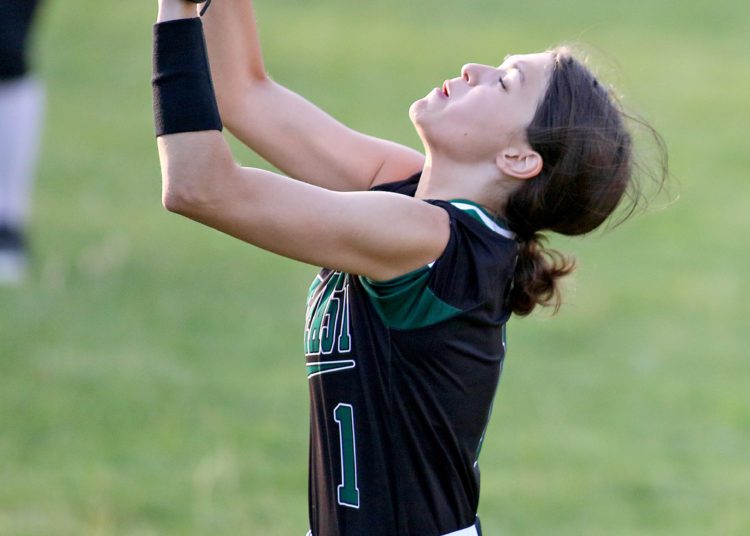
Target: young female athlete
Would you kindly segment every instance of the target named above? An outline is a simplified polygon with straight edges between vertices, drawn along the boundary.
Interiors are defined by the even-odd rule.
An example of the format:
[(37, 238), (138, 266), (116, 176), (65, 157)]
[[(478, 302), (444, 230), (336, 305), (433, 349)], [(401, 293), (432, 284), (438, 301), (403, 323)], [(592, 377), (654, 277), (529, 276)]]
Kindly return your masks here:
[[(161, 0), (154, 35), (154, 108), (166, 208), (282, 256), (323, 267), (308, 291), (304, 344), (311, 399), (309, 518), (312, 536), (478, 535), (479, 453), (505, 354), (505, 324), (511, 314), (526, 315), (538, 305), (558, 305), (557, 280), (573, 270), (572, 261), (542, 248), (542, 231), (576, 235), (594, 230), (613, 212), (631, 186), (631, 142), (619, 107), (605, 87), (564, 49), (507, 57), (500, 66), (467, 64), (458, 75), (413, 104), (409, 113), (423, 143), (426, 154), (352, 131), (266, 76), (250, 0), (216, 0), (201, 22), (194, 5), (184, 0)], [(222, 119), (234, 135), (290, 176), (237, 166), (222, 135)]]

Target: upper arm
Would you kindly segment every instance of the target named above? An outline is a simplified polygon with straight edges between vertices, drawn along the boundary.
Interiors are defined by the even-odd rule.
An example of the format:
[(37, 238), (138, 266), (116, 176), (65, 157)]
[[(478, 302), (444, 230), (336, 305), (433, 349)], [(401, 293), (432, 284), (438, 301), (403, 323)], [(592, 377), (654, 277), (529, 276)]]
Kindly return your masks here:
[(435, 260), (445, 248), (449, 237), (449, 216), (444, 209), (407, 196), (386, 192), (335, 192), (297, 181), (263, 170), (244, 168), (235, 165), (227, 168), (225, 174), (215, 180), (204, 180), (199, 202), (178, 204), (174, 211), (274, 253), (311, 264), (366, 276), (376, 280), (389, 279), (406, 273)]
[(220, 102), (223, 120), (230, 131), (240, 140), (286, 174), (297, 179), (333, 190), (344, 191), (366, 190), (376, 184), (409, 176), (423, 169), (424, 155), (414, 149), (389, 141), (366, 135), (344, 125), (304, 98), (271, 80), (267, 79), (246, 84), (244, 89), (236, 93), (231, 102)]

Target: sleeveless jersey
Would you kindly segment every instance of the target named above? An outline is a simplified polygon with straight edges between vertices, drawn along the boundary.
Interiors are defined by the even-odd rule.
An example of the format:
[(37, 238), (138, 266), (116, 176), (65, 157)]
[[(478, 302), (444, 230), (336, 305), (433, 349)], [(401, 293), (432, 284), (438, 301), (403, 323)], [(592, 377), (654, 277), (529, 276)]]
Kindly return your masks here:
[[(448, 211), (450, 218), (450, 237), (444, 252), (431, 264), (395, 279), (379, 282), (364, 277), (323, 268), (309, 289), (304, 339), (311, 408), (309, 467), (309, 517), (312, 536), (438, 536), (474, 525), (479, 499), (479, 475), (478, 458), (505, 356), (505, 323), (511, 314), (507, 302), (517, 255), (517, 244), (507, 227), (473, 202), (464, 200), (425, 200)], [(420, 174), (405, 180), (377, 186), (372, 189), (414, 196)]]

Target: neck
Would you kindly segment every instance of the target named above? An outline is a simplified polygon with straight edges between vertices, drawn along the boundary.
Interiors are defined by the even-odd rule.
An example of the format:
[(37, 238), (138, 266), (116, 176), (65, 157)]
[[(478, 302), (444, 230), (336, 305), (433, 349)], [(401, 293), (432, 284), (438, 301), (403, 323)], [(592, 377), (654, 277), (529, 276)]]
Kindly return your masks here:
[(486, 165), (474, 163), (463, 163), (440, 157), (427, 151), (424, 167), (415, 196), (421, 199), (440, 199), (444, 200), (463, 199), (474, 201), (494, 213), (501, 216), (507, 199), (513, 189), (515, 180), (505, 177), (492, 162)]

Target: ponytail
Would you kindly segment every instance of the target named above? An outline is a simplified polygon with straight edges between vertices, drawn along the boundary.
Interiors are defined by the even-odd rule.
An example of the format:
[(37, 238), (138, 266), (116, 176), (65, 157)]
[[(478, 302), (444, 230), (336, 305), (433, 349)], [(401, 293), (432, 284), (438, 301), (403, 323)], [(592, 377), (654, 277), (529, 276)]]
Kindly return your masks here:
[(561, 294), (559, 286), (559, 278), (569, 275), (575, 268), (575, 261), (572, 257), (568, 257), (558, 251), (544, 248), (543, 244), (546, 240), (545, 236), (540, 233), (535, 233), (529, 238), (520, 242), (518, 255), (509, 302), (513, 313), (520, 316), (525, 316), (531, 313), (537, 305), (546, 306), (553, 306), (555, 314), (561, 306)]
[[(553, 306), (556, 313), (561, 305), (560, 279), (575, 270), (575, 260), (557, 251), (543, 247), (547, 237), (542, 232), (553, 232), (568, 236), (584, 235), (596, 229), (626, 200), (623, 219), (631, 214), (640, 198), (639, 187), (633, 179), (632, 138), (624, 122), (626, 116), (613, 92), (601, 84), (586, 66), (572, 57), (566, 48), (553, 49), (554, 64), (547, 91), (526, 131), (528, 143), (541, 157), (543, 165), (538, 175), (525, 181), (507, 197), (502, 212), (510, 227), (519, 238), (519, 252), (509, 299), (509, 306), (513, 313), (525, 317), (537, 306)], [(662, 139), (651, 129), (659, 150), (663, 149)], [(666, 178), (666, 164), (661, 167)]]

